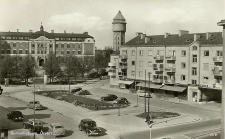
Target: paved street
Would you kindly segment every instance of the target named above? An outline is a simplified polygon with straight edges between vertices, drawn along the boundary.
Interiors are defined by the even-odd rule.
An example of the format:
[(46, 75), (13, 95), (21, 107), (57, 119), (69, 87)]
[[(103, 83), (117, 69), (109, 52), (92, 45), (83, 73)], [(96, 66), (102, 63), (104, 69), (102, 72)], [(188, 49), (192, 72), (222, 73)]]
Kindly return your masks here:
[[(71, 85), (71, 88), (78, 86), (88, 90), (93, 94), (90, 97), (97, 99), (106, 94), (115, 94), (120, 97), (126, 97), (131, 102), (131, 106), (126, 108), (120, 109), (120, 116), (118, 116), (118, 109), (111, 110), (93, 111), (80, 107), (76, 107), (72, 104), (42, 96), (36, 95), (36, 100), (39, 100), (42, 104), (51, 110), (38, 111), (38, 114), (44, 114), (46, 117), (40, 117), (45, 123), (46, 128), (48, 123), (55, 122), (61, 122), (69, 132), (65, 138), (77, 139), (80, 138), (87, 138), (86, 134), (78, 130), (78, 124), (81, 119), (86, 118), (91, 118), (95, 120), (97, 124), (105, 133), (97, 138), (108, 139), (106, 138), (112, 139), (121, 136), (125, 139), (145, 139), (149, 138), (149, 129), (144, 120), (135, 116), (143, 112), (144, 112), (144, 98), (138, 98), (138, 108), (137, 105), (137, 96), (117, 89), (112, 90), (111, 88), (107, 89), (108, 80), (104, 80), (90, 85), (85, 84)], [(155, 138), (171, 137), (176, 138), (186, 138), (185, 134), (217, 128), (220, 126), (220, 111), (214, 110), (208, 111), (210, 110), (196, 106), (200, 104), (195, 106), (166, 101), (150, 98), (150, 111), (160, 111), (177, 112), (181, 114), (181, 116), (174, 118), (158, 119), (153, 122), (158, 123), (153, 126), (152, 133), (152, 137)], [(31, 100), (33, 100), (33, 95), (31, 92), (34, 88), (22, 86), (14, 87), (8, 86), (10, 87), (3, 87), (4, 91), (4, 94), (1, 98), (1, 106), (8, 108), (20, 107), (22, 112), (26, 115), (32, 116), (32, 110), (26, 108), (26, 103)], [(59, 89), (68, 89), (68, 86), (50, 85), (45, 86), (39, 85), (40, 89), (44, 90)], [(20, 99), (18, 100), (9, 100), (8, 95)], [(48, 136), (44, 138), (52, 138)]]

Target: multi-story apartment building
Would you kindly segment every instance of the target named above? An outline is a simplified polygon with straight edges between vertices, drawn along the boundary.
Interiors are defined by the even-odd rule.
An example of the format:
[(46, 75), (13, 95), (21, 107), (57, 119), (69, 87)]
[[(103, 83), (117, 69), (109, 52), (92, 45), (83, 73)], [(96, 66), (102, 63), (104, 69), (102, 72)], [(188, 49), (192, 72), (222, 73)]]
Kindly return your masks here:
[(28, 32), (19, 32), (19, 30), (16, 31), (18, 32), (0, 32), (0, 51), (1, 57), (4, 57), (4, 55), (17, 55), (21, 56), (25, 55), (30, 54), (34, 57), (37, 62), (37, 65), (42, 66), (43, 66), (46, 57), (50, 52), (51, 51), (57, 55), (55, 56), (74, 55), (80, 57), (87, 55), (91, 55), (94, 56), (95, 54), (95, 41), (93, 37), (91, 36), (86, 32), (80, 34), (72, 33), (66, 33), (66, 31), (63, 33), (54, 33), (54, 29), (49, 33), (45, 31), (44, 32), (44, 28), (41, 24), (40, 31), (34, 32), (31, 30)]
[[(124, 84), (128, 85), (135, 81), (136, 88), (143, 87), (150, 88), (152, 92), (159, 92), (172, 95), (176, 97), (180, 97), (189, 101), (194, 101), (198, 102), (205, 101), (220, 101), (221, 97), (222, 81), (222, 33), (220, 32), (213, 32), (190, 34), (188, 31), (180, 30), (178, 34), (173, 34), (165, 33), (165, 35), (159, 35), (147, 36), (142, 33), (137, 33), (135, 38), (132, 39), (120, 47), (120, 55), (111, 55), (111, 61), (109, 64), (110, 69), (109, 73), (110, 77), (110, 84), (113, 86)], [(150, 83), (143, 83), (147, 80), (150, 80)], [(121, 79), (127, 79), (126, 81), (122, 81)]]

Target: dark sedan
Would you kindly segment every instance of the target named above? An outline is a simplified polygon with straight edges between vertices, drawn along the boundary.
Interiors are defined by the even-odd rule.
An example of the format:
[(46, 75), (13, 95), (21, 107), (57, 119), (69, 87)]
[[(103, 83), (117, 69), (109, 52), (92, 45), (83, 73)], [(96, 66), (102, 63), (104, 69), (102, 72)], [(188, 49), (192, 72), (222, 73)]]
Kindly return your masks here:
[(77, 88), (71, 89), (70, 93), (74, 94), (75, 93), (82, 90), (83, 89), (79, 87)]
[(8, 119), (12, 119), (14, 121), (23, 121), (23, 116), (21, 112), (19, 111), (13, 111), (8, 114), (7, 115)]
[(112, 94), (109, 94), (106, 96), (101, 97), (101, 101), (113, 101), (117, 99), (118, 97), (116, 95)]

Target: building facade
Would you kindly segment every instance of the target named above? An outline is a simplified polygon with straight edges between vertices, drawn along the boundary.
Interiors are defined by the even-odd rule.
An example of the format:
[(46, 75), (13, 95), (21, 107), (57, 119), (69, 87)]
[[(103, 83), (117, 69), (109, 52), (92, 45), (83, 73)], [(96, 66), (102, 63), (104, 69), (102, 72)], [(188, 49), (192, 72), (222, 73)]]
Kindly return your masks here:
[(54, 29), (49, 33), (45, 31), (44, 32), (44, 28), (41, 24), (40, 31), (34, 32), (31, 30), (28, 32), (19, 32), (19, 30), (16, 31), (18, 32), (0, 32), (0, 53), (2, 58), (6, 55), (14, 55), (23, 56), (29, 54), (31, 54), (37, 62), (38, 67), (39, 66), (43, 66), (45, 60), (48, 54), (52, 51), (57, 57), (67, 55), (72, 55), (80, 57), (88, 55), (94, 56), (95, 54), (95, 41), (93, 37), (91, 36), (86, 32), (80, 34), (72, 33), (66, 33), (66, 31), (63, 33), (54, 33)]
[[(221, 101), (222, 77), (222, 36), (222, 32), (213, 32), (190, 34), (188, 31), (180, 30), (178, 34), (172, 34), (166, 33), (163, 35), (159, 35), (147, 36), (142, 33), (137, 33), (136, 37), (126, 43), (120, 47), (120, 54), (116, 56), (112, 56), (109, 64), (110, 70), (115, 72), (109, 72), (111, 85), (115, 86), (122, 82), (122, 78), (127, 80), (124, 84), (130, 84), (129, 80), (135, 82), (136, 88), (145, 87), (143, 88), (149, 87), (153, 93), (162, 92), (165, 94), (171, 95), (175, 97), (180, 97), (189, 101), (201, 102), (206, 101)], [(143, 84), (148, 79), (150, 87)]]
[(112, 23), (113, 25), (112, 24), (113, 36), (113, 47), (114, 51), (115, 51), (119, 50), (120, 46), (124, 44), (125, 43), (125, 39), (126, 25), (126, 20), (123, 16), (121, 12), (120, 13), (120, 10), (114, 18)]

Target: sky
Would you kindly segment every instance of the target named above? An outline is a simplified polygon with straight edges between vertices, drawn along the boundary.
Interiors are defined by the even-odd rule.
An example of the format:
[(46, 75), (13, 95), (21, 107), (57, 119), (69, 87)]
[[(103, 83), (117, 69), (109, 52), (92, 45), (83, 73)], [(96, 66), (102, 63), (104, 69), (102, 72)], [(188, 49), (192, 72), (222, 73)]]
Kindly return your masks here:
[(16, 32), (18, 28), (20, 32), (27, 32), (32, 29), (35, 32), (40, 30), (41, 21), (45, 31), (50, 32), (53, 30), (57, 33), (62, 33), (65, 31), (68, 33), (80, 33), (87, 32), (96, 39), (95, 45), (98, 49), (102, 49), (106, 46), (112, 46), (113, 39), (112, 24), (113, 19), (120, 10), (127, 22), (126, 29), (127, 27), (126, 36), (126, 42), (134, 38), (136, 32), (142, 32), (148, 35), (163, 35), (164, 33), (177, 34), (179, 30), (187, 30), (191, 33), (221, 32), (223, 27), (217, 26), (217, 22), (218, 22), (225, 18), (225, 0), (0, 0), (0, 31), (7, 31)]

